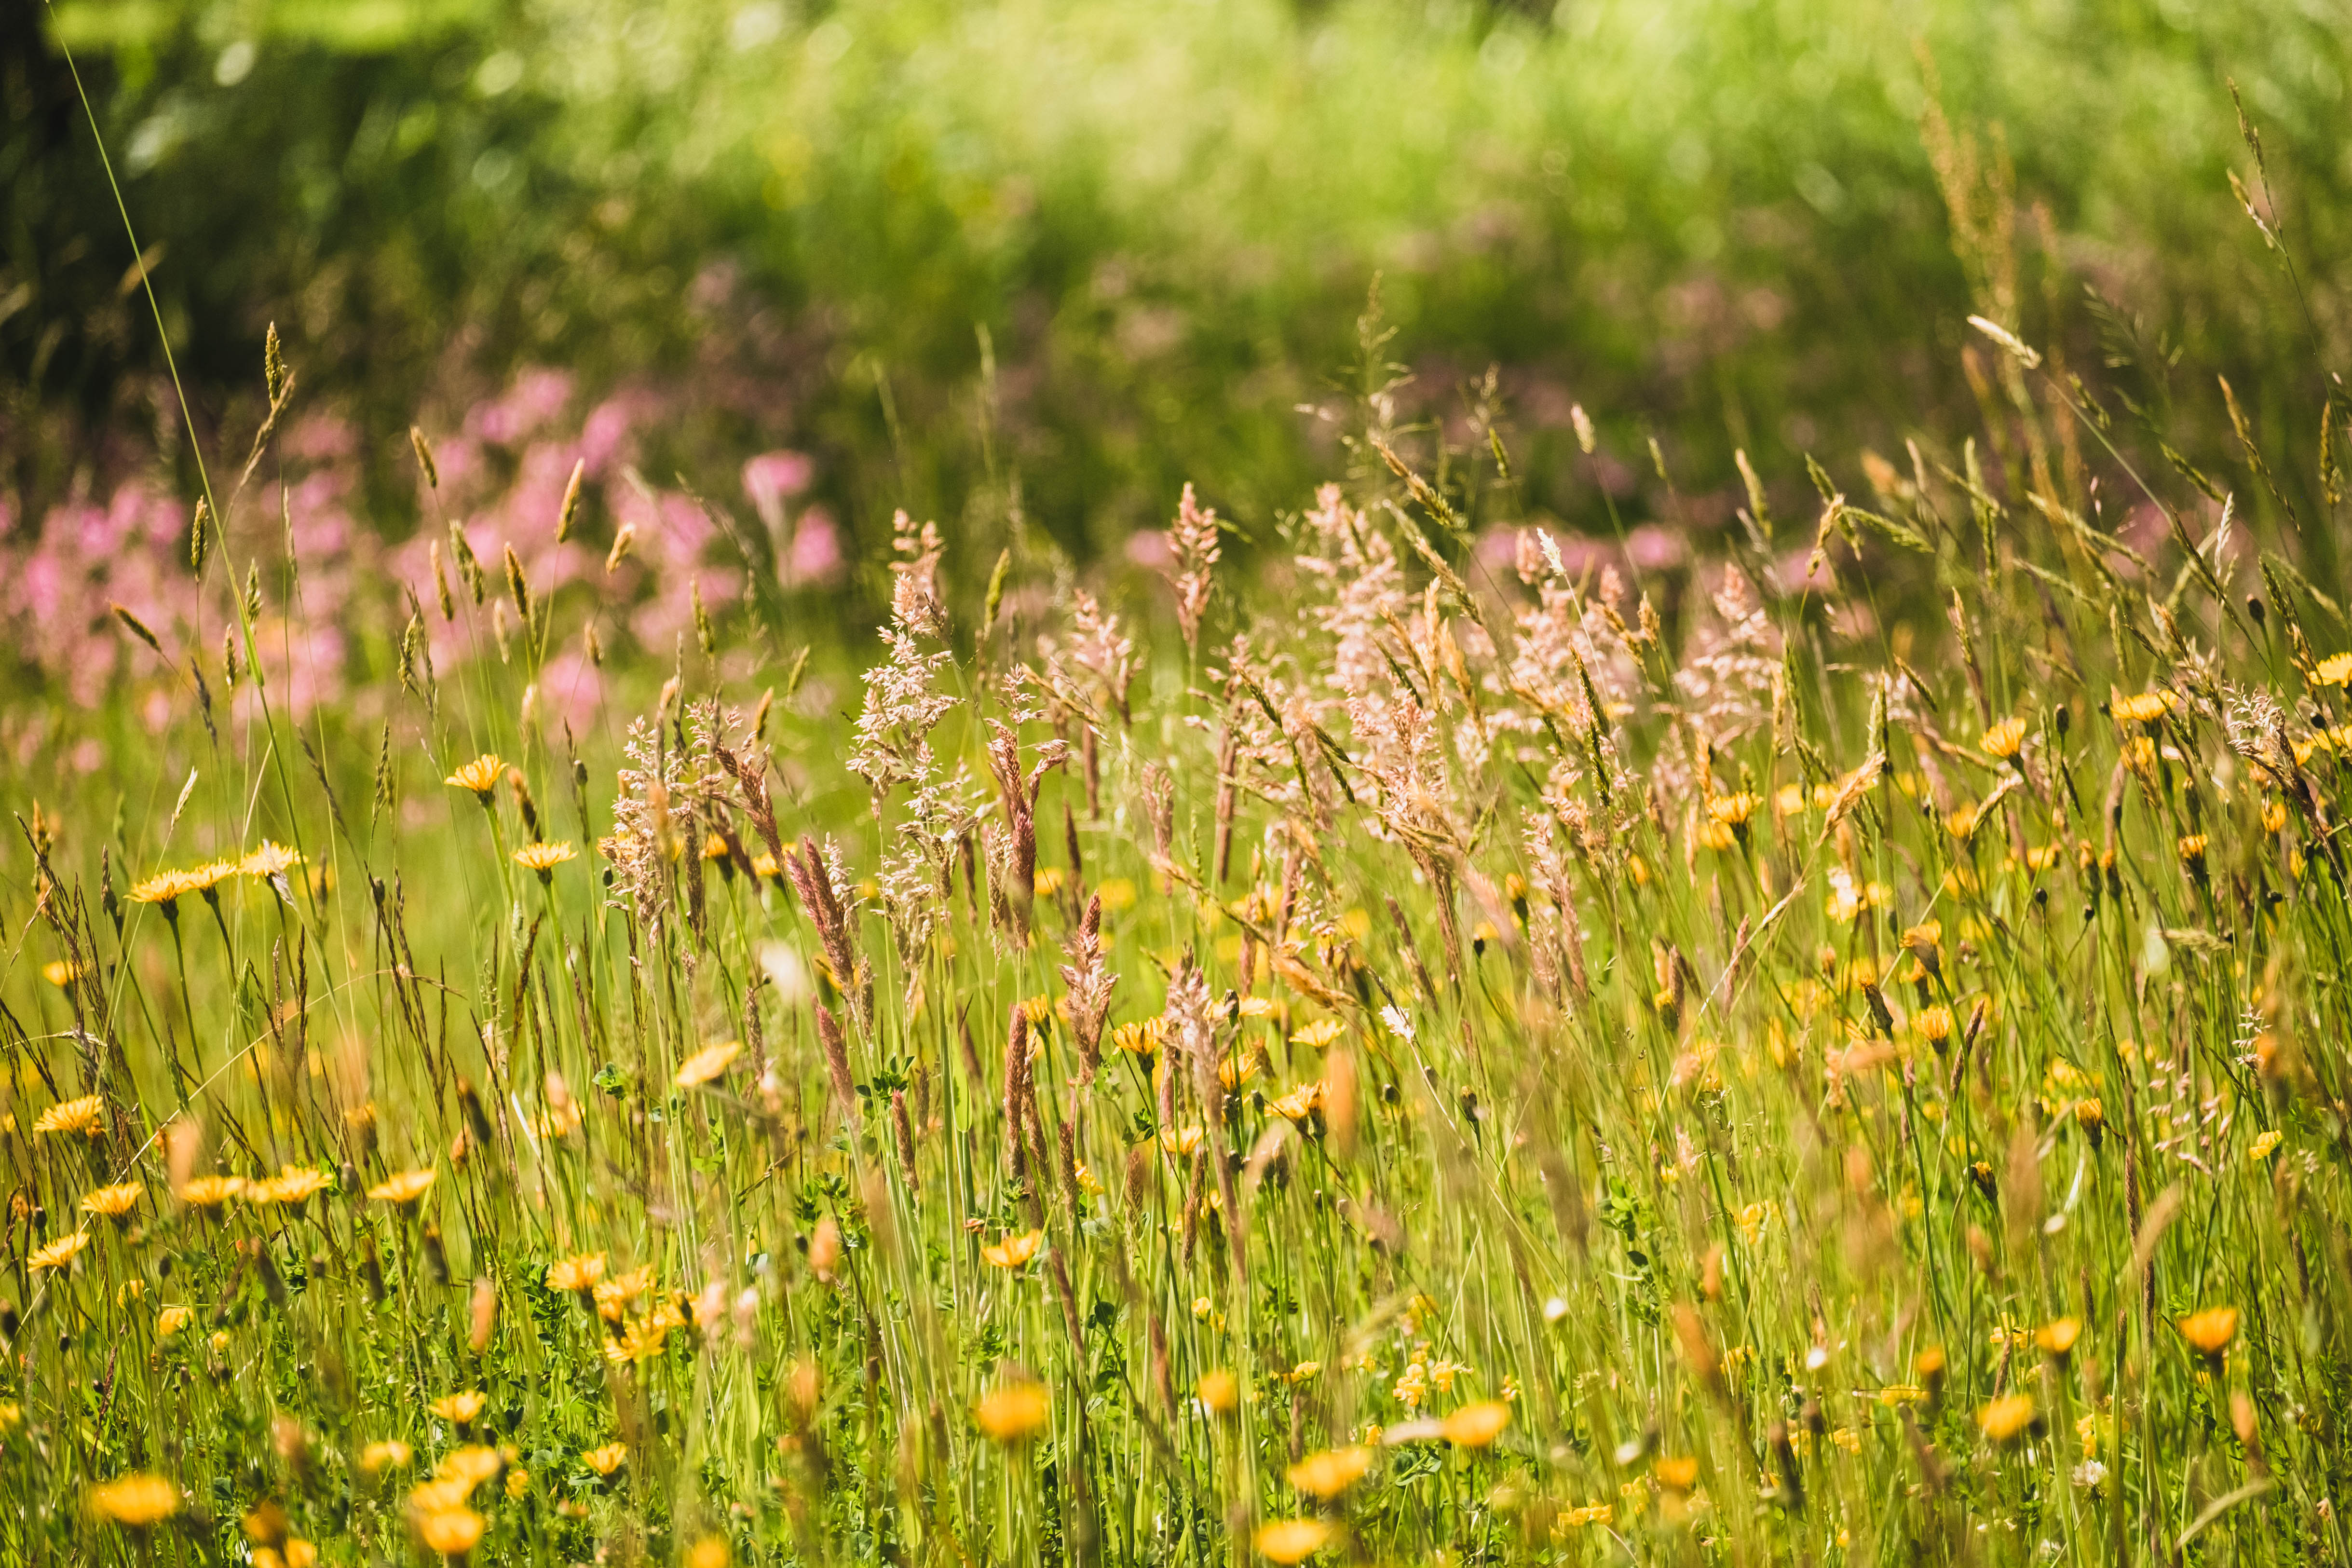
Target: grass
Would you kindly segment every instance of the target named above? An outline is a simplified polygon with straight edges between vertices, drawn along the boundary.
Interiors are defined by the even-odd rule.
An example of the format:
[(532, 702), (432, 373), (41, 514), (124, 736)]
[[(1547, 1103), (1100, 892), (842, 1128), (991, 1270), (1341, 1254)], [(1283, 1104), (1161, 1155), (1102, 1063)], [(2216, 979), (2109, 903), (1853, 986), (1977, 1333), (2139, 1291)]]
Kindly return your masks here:
[[(2340, 512), (2267, 531), (2210, 477), (2136, 463), (2142, 440), (2015, 345), (1986, 350), (2014, 395), (1987, 466), (1971, 440), (1872, 467), (1867, 507), (1829, 482), (1801, 516), (1759, 484), (1720, 555), (1661, 568), (1528, 528), (1506, 443), (1395, 426), (1374, 396), (1342, 427), (1355, 478), (1287, 515), (1245, 579), (1189, 491), (1168, 537), (1168, 584), (1106, 605), (1044, 554), (1005, 550), (983, 598), (942, 564), (973, 542), (899, 519), (888, 561), (893, 615), (870, 668), (784, 660), (749, 610), (703, 614), (670, 667), (623, 672), (598, 723), (559, 730), (534, 684), (551, 648), (614, 611), (605, 589), (457, 556), (378, 606), (407, 623), (397, 664), (299, 713), (257, 679), (316, 568), (236, 510), (199, 555), (203, 625), (167, 644), (127, 605), (107, 631), (143, 660), (91, 715), (13, 713), (5, 973), (10, 1202), (0, 1547), (12, 1561), (497, 1562), (2342, 1562), (2347, 1409), (2346, 694), (2342, 608), (2304, 574)], [(90, 738), (117, 796), (56, 781)]]

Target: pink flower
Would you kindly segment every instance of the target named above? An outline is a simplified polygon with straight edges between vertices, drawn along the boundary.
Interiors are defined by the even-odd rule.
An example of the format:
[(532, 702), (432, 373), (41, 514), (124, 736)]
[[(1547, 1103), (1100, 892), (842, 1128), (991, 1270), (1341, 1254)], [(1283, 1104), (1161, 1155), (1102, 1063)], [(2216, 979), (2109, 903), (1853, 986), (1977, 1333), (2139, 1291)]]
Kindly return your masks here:
[(785, 566), (785, 580), (792, 584), (823, 585), (838, 578), (845, 563), (836, 528), (830, 515), (822, 507), (811, 507), (801, 514), (796, 524)]
[(754, 456), (744, 464), (741, 476), (743, 486), (755, 509), (772, 529), (781, 526), (782, 501), (805, 490), (814, 476), (814, 462), (803, 454), (784, 450), (775, 450)]

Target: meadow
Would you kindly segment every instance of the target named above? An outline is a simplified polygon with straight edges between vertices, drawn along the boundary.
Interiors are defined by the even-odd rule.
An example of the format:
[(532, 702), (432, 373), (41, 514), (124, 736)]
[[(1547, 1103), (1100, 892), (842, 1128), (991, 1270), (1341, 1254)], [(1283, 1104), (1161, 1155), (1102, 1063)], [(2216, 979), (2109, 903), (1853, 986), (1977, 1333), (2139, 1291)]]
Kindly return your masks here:
[[(875, 660), (814, 668), (784, 601), (755, 584), (714, 615), (693, 583), (669, 667), (615, 679), (575, 715), (550, 670), (649, 594), (634, 524), (582, 538), (577, 479), (520, 540), (443, 519), (397, 597), (389, 667), (298, 698), (306, 571), (290, 479), (175, 531), (185, 602), (165, 632), (118, 604), (109, 733), (13, 720), (6, 1003), (10, 1255), (1, 1538), (12, 1561), (487, 1562), (2340, 1562), (2345, 1557), (2347, 1225), (2343, 606), (2305, 570), (2332, 514), (2265, 536), (2219, 477), (2134, 466), (2135, 437), (1997, 323), (1979, 332), (2016, 401), (1994, 447), (1864, 457), (1862, 500), (1817, 467), (1801, 511), (1754, 481), (1721, 556), (1669, 563), (1526, 524), (1491, 409), (1448, 429), (1396, 425), (1370, 321), (1349, 473), (1284, 514), (1250, 581), (1222, 563), (1228, 523), (1183, 491), (1146, 604), (1115, 606), (1034, 546), (1001, 549), (981, 595), (946, 589), (958, 537), (899, 514)], [(410, 449), (428, 511), (455, 480), (421, 429)], [(765, 524), (702, 504), (747, 560)]]
[[(2352, 913), (2341, 803), (2352, 754), (2339, 219), (2325, 8), (2169, 7), (2102, 31), (2032, 7), (1930, 7), (1916, 39), (1811, 1), (1630, 9), (1330, 6), (620, 11), (152, 7), (86, 0), (49, 14), (85, 66), (126, 274), (44, 238), (92, 200), (0, 58), (14, 222), (0, 292), (0, 1136), (9, 1192), (0, 1288), (0, 1563), (320, 1564), (2344, 1563), (2352, 1460)], [(1402, 101), (1413, 157), (1358, 156), (1347, 131)], [(2209, 44), (2247, 68), (2168, 120)], [(1801, 34), (1823, 47), (1776, 77), (1735, 68)], [(1045, 61), (1089, 90), (1024, 94)]]

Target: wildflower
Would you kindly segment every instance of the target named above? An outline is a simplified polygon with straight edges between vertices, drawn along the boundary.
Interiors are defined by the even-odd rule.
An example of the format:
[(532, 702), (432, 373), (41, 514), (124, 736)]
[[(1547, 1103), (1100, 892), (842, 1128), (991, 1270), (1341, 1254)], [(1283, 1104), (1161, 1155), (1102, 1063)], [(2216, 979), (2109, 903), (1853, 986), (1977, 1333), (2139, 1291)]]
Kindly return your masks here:
[(1302, 1045), (1316, 1049), (1325, 1049), (1339, 1038), (1345, 1027), (1336, 1017), (1326, 1017), (1308, 1024), (1290, 1036), (1290, 1044)]
[(485, 1530), (485, 1521), (469, 1508), (461, 1505), (438, 1511), (418, 1514), (415, 1521), (417, 1537), (428, 1549), (445, 1557), (461, 1557), (470, 1552), (478, 1542)]
[(1372, 1459), (1371, 1449), (1363, 1446), (1320, 1451), (1307, 1456), (1286, 1470), (1286, 1479), (1294, 1489), (1326, 1501), (1343, 1494), (1368, 1472)]
[(247, 1184), (243, 1177), (215, 1174), (193, 1178), (181, 1185), (176, 1194), (182, 1204), (192, 1209), (205, 1211), (218, 1208), (244, 1193)]
[(1509, 1404), (1499, 1400), (1487, 1400), (1468, 1405), (1446, 1416), (1443, 1423), (1444, 1435), (1447, 1441), (1463, 1447), (1482, 1448), (1489, 1447), (1509, 1424), (1511, 1414)]
[(100, 1217), (120, 1220), (128, 1215), (144, 1192), (141, 1183), (131, 1182), (94, 1189), (83, 1196), (80, 1206), (84, 1213)]
[(673, 1082), (679, 1088), (694, 1088), (712, 1082), (721, 1077), (742, 1052), (744, 1044), (740, 1040), (730, 1039), (704, 1048), (688, 1058), (677, 1069)]
[(2035, 1335), (2036, 1342), (2044, 1352), (2063, 1361), (2070, 1353), (2079, 1338), (2083, 1326), (2080, 1321), (2073, 1317), (2061, 1317), (2042, 1326)]
[(2222, 1306), (2205, 1309), (2178, 1320), (2176, 1328), (2190, 1346), (2205, 1358), (2217, 1360), (2225, 1352), (2236, 1335), (2239, 1313), (2234, 1306)]
[(1997, 1398), (1982, 1405), (1978, 1412), (1978, 1424), (1988, 1438), (1997, 1444), (2007, 1444), (2026, 1432), (2038, 1417), (2032, 1395), (2020, 1393)]
[(2258, 1163), (2266, 1160), (2277, 1150), (2283, 1142), (2284, 1134), (2278, 1129), (2264, 1131), (2254, 1141), (2249, 1151), (2249, 1161)]
[(192, 1310), (183, 1304), (164, 1307), (158, 1314), (155, 1328), (156, 1337), (160, 1340), (171, 1339), (184, 1330), (192, 1320)]
[(1219, 1368), (1203, 1374), (1197, 1383), (1195, 1392), (1201, 1405), (1205, 1411), (1213, 1415), (1227, 1415), (1238, 1407), (1239, 1382), (1232, 1371)]
[(485, 1445), (470, 1445), (455, 1449), (435, 1465), (435, 1479), (458, 1481), (470, 1489), (499, 1475), (506, 1465), (498, 1449)]
[(603, 1279), (606, 1266), (606, 1256), (602, 1252), (578, 1255), (558, 1260), (548, 1267), (545, 1283), (551, 1290), (584, 1294), (590, 1292)]
[(511, 858), (515, 863), (537, 874), (542, 881), (548, 880), (553, 868), (574, 858), (577, 852), (576, 846), (569, 840), (552, 842), (536, 841), (525, 845), (514, 852)]
[(1300, 1563), (1336, 1542), (1339, 1534), (1338, 1527), (1321, 1519), (1301, 1518), (1269, 1522), (1256, 1531), (1252, 1541), (1257, 1552), (1271, 1562), (1286, 1566)]
[(494, 754), (486, 753), (474, 761), (463, 764), (445, 779), (445, 784), (470, 791), (482, 805), (488, 806), (496, 785), (502, 775), (503, 762)]
[(2314, 670), (2315, 684), (2343, 689), (2352, 685), (2352, 652), (2340, 652), (2319, 661)]
[(166, 871), (135, 883), (127, 895), (132, 902), (159, 906), (167, 916), (172, 914), (177, 899), (198, 890), (187, 873), (180, 871)]
[(1021, 1379), (1000, 1384), (984, 1394), (972, 1411), (975, 1423), (987, 1437), (1000, 1445), (1010, 1446), (1025, 1442), (1047, 1426), (1051, 1416), (1051, 1397), (1044, 1386), (1034, 1381)]
[(2178, 705), (2179, 697), (2168, 689), (2161, 689), (2145, 693), (2126, 696), (2118, 689), (2112, 689), (2109, 711), (2118, 722), (2151, 723), (2162, 719)]
[(486, 1402), (486, 1397), (478, 1389), (454, 1393), (434, 1401), (428, 1406), (429, 1413), (460, 1426), (469, 1425), (478, 1416)]
[(104, 1130), (103, 1101), (97, 1094), (55, 1103), (40, 1114), (34, 1126), (35, 1134), (58, 1134), (96, 1137)]
[(434, 1167), (400, 1172), (369, 1189), (367, 1194), (370, 1200), (390, 1204), (395, 1207), (408, 1207), (417, 1203), (433, 1185), (438, 1172)]
[(2023, 717), (2012, 716), (2000, 721), (1986, 731), (1980, 738), (1979, 746), (1988, 754), (1997, 759), (2006, 760), (2014, 758), (2021, 751), (2027, 726)]
[(730, 1568), (732, 1555), (724, 1538), (717, 1535), (702, 1537), (690, 1550), (686, 1560), (686, 1568)]
[(1204, 1130), (1197, 1125), (1181, 1129), (1168, 1129), (1162, 1131), (1160, 1141), (1163, 1149), (1169, 1153), (1181, 1156), (1189, 1156), (1197, 1152), (1205, 1138)]
[(289, 1164), (276, 1176), (248, 1184), (243, 1194), (247, 1202), (259, 1205), (273, 1205), (299, 1208), (331, 1184), (326, 1175), (315, 1168)]
[(1119, 1025), (1112, 1032), (1112, 1043), (1114, 1050), (1142, 1057), (1152, 1057), (1160, 1050), (1165, 1032), (1165, 1018), (1156, 1017), (1150, 1019)]
[(368, 1444), (360, 1454), (359, 1464), (362, 1471), (372, 1477), (386, 1469), (405, 1468), (413, 1459), (414, 1452), (410, 1445), (398, 1439), (383, 1439)]
[(1325, 1086), (1318, 1081), (1298, 1087), (1282, 1097), (1268, 1102), (1268, 1109), (1294, 1123), (1303, 1121), (1314, 1112), (1321, 1103)]
[(27, 1269), (37, 1271), (65, 1268), (88, 1246), (89, 1238), (88, 1231), (76, 1231), (60, 1237), (33, 1252), (26, 1261)]
[(302, 863), (303, 857), (297, 851), (266, 839), (238, 862), (238, 873), (246, 876), (265, 879), (279, 876)]
[(1044, 1239), (1044, 1231), (1034, 1229), (1024, 1234), (1008, 1235), (999, 1243), (982, 1246), (982, 1255), (985, 1260), (993, 1266), (1010, 1270), (1022, 1268), (1035, 1256)]
[(54, 960), (43, 964), (41, 972), (44, 979), (49, 984), (61, 989), (68, 987), (83, 975), (83, 968), (68, 960)]
[(1661, 1486), (1670, 1491), (1686, 1494), (1696, 1487), (1698, 1477), (1698, 1460), (1693, 1456), (1660, 1456), (1654, 1464), (1654, 1473)]
[(585, 1452), (582, 1456), (583, 1463), (600, 1477), (609, 1478), (624, 1466), (628, 1457), (625, 1445), (614, 1441)]
[(164, 1478), (150, 1473), (133, 1473), (91, 1486), (86, 1497), (89, 1511), (105, 1521), (130, 1529), (147, 1529), (173, 1516), (179, 1510), (182, 1497), (177, 1487)]

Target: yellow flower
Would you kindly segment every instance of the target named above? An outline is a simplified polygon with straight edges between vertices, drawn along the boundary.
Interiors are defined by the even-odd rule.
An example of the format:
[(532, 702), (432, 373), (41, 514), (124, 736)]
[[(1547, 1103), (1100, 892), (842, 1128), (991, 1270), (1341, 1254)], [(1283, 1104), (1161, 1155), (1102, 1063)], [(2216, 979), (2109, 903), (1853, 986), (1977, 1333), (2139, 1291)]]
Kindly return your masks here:
[(2035, 1402), (2030, 1394), (2019, 1393), (1994, 1399), (1979, 1408), (1977, 1418), (1979, 1426), (1988, 1438), (1999, 1445), (2011, 1442), (2025, 1432), (2035, 1421), (2037, 1415)]
[(1938, 1003), (1920, 1009), (1913, 1017), (1914, 1028), (1920, 1037), (1934, 1045), (1939, 1045), (1949, 1037), (1955, 1026), (1950, 1008)]
[(264, 839), (256, 849), (247, 855), (238, 862), (237, 868), (240, 874), (252, 877), (268, 878), (280, 875), (303, 862), (301, 855), (292, 849)]
[(1306, 1046), (1317, 1049), (1325, 1049), (1340, 1037), (1345, 1026), (1336, 1017), (1326, 1017), (1308, 1024), (1290, 1036), (1290, 1043)]
[(1447, 1441), (1463, 1447), (1482, 1448), (1490, 1446), (1509, 1424), (1511, 1414), (1509, 1405), (1500, 1400), (1487, 1400), (1468, 1405), (1446, 1416), (1442, 1424), (1444, 1435)]
[(2044, 1352), (2060, 1357), (2069, 1354), (2079, 1339), (2083, 1326), (2079, 1320), (2070, 1316), (2059, 1318), (2042, 1326), (2036, 1333), (2036, 1342)]
[(2255, 1139), (2249, 1151), (2249, 1161), (2258, 1163), (2267, 1159), (2276, 1151), (2283, 1142), (2284, 1133), (2277, 1130), (2270, 1130), (2263, 1132)]
[(1034, 868), (1033, 879), (1033, 892), (1039, 899), (1051, 899), (1059, 894), (1065, 883), (1065, 873), (1062, 868), (1046, 866)]
[(42, 966), (41, 973), (47, 983), (59, 988), (68, 987), (81, 976), (83, 970), (68, 960), (52, 960)]
[(184, 1205), (197, 1210), (215, 1209), (242, 1194), (247, 1184), (244, 1178), (233, 1175), (212, 1175), (193, 1178), (178, 1190), (177, 1196)]
[(1980, 748), (1990, 755), (2000, 759), (2013, 758), (2021, 751), (2027, 726), (2023, 717), (2011, 716), (2000, 721), (1985, 731), (1979, 742)]
[(1269, 1102), (1269, 1109), (1294, 1123), (1303, 1121), (1313, 1113), (1322, 1101), (1324, 1085), (1318, 1081), (1304, 1085), (1276, 1100)]
[(418, 1514), (415, 1520), (417, 1536), (428, 1549), (446, 1557), (459, 1557), (470, 1552), (478, 1542), (485, 1530), (485, 1522), (480, 1515), (463, 1505), (439, 1511)]
[(2111, 689), (2110, 712), (2118, 722), (2152, 722), (2161, 719), (2178, 705), (2179, 698), (2171, 690), (2161, 689), (2142, 694), (2127, 695), (2116, 689)]
[(178, 1511), (182, 1499), (178, 1488), (164, 1478), (150, 1473), (132, 1473), (90, 1487), (86, 1498), (89, 1510), (101, 1519), (127, 1528), (146, 1529), (172, 1517)]
[(413, 1459), (414, 1452), (410, 1445), (397, 1439), (383, 1439), (368, 1444), (360, 1456), (359, 1464), (362, 1471), (372, 1476), (389, 1468), (405, 1468)]
[(298, 1208), (329, 1186), (330, 1183), (325, 1174), (315, 1168), (289, 1164), (276, 1176), (247, 1184), (244, 1194), (246, 1201), (259, 1205), (275, 1205)]
[(585, 1452), (581, 1456), (583, 1464), (600, 1477), (609, 1478), (627, 1461), (627, 1450), (625, 1445), (614, 1441)]
[(157, 1339), (170, 1339), (184, 1331), (191, 1321), (193, 1316), (191, 1309), (184, 1305), (173, 1305), (163, 1308), (158, 1314), (155, 1329)]
[(2219, 1358), (2235, 1338), (2239, 1314), (2235, 1307), (2222, 1306), (2205, 1309), (2179, 1320), (2176, 1326), (2182, 1336), (2200, 1354), (2210, 1358)]
[(82, 1213), (89, 1213), (105, 1220), (118, 1220), (134, 1208), (146, 1189), (137, 1183), (121, 1183), (113, 1187), (93, 1187), (82, 1196)]
[(1051, 1397), (1043, 1384), (1026, 1379), (1002, 1383), (984, 1394), (973, 1409), (974, 1422), (991, 1441), (1008, 1446), (1024, 1442), (1047, 1426), (1051, 1416)]
[(2352, 652), (2341, 652), (2318, 661), (2315, 671), (2315, 682), (2319, 685), (2342, 688), (2352, 685)]
[(1165, 1029), (1164, 1018), (1155, 1017), (1150, 1019), (1119, 1025), (1112, 1032), (1112, 1045), (1114, 1049), (1132, 1055), (1149, 1057), (1156, 1055), (1160, 1047)]
[(103, 1105), (100, 1096), (91, 1095), (53, 1104), (35, 1121), (35, 1134), (58, 1134), (96, 1137), (103, 1131)]
[(1237, 1016), (1244, 1019), (1262, 1019), (1274, 1016), (1276, 1008), (1272, 999), (1256, 996), (1247, 996), (1240, 999), (1237, 1005)]
[(1654, 1461), (1654, 1473), (1662, 1487), (1678, 1493), (1685, 1493), (1696, 1488), (1698, 1473), (1698, 1460), (1692, 1456), (1662, 1456)]
[(545, 1283), (550, 1289), (577, 1293), (590, 1291), (603, 1279), (606, 1267), (606, 1257), (603, 1252), (578, 1255), (558, 1260), (549, 1266)]
[(435, 1183), (437, 1173), (434, 1167), (401, 1172), (369, 1189), (367, 1194), (371, 1200), (388, 1203), (397, 1207), (405, 1207), (419, 1201)]
[(618, 1321), (622, 1319), (626, 1304), (644, 1295), (653, 1287), (653, 1269), (649, 1264), (624, 1274), (605, 1279), (593, 1286), (593, 1292), (599, 1314), (607, 1321)]
[(478, 1416), (486, 1402), (486, 1397), (479, 1390), (469, 1390), (451, 1394), (431, 1403), (428, 1407), (431, 1414), (442, 1419), (462, 1426), (469, 1424)]
[(1205, 1135), (1203, 1128), (1194, 1126), (1180, 1130), (1172, 1129), (1163, 1130), (1160, 1135), (1160, 1144), (1167, 1152), (1181, 1156), (1188, 1156), (1195, 1152), (1201, 1146)]
[(725, 1539), (716, 1534), (701, 1538), (690, 1550), (686, 1560), (686, 1568), (730, 1568), (731, 1553)]
[(536, 840), (515, 850), (511, 858), (515, 863), (540, 875), (543, 879), (556, 867), (573, 859), (577, 852), (575, 845), (569, 841), (544, 842)]
[(1044, 1239), (1043, 1230), (1033, 1230), (1024, 1234), (1006, 1236), (1000, 1243), (982, 1246), (982, 1256), (986, 1261), (1001, 1268), (1013, 1269), (1021, 1268), (1035, 1256)]
[(678, 1088), (694, 1088), (712, 1082), (721, 1077), (742, 1052), (742, 1041), (731, 1039), (707, 1047), (688, 1058), (677, 1069), (674, 1081)]
[(1319, 1500), (1330, 1500), (1342, 1494), (1368, 1473), (1372, 1458), (1371, 1449), (1361, 1446), (1320, 1451), (1307, 1456), (1288, 1468), (1286, 1478), (1294, 1489)]
[(1222, 1415), (1229, 1414), (1237, 1407), (1239, 1393), (1238, 1380), (1231, 1371), (1220, 1368), (1203, 1374), (1196, 1385), (1196, 1394), (1204, 1410), (1213, 1415)]
[(468, 790), (486, 805), (501, 775), (503, 763), (495, 754), (486, 753), (474, 761), (464, 764), (445, 779), (445, 784)]
[(1333, 1543), (1339, 1536), (1338, 1527), (1321, 1519), (1305, 1518), (1273, 1521), (1260, 1527), (1254, 1535), (1254, 1544), (1258, 1553), (1276, 1564), (1291, 1565), (1299, 1563)]
[(192, 868), (182, 874), (188, 891), (207, 895), (222, 882), (241, 873), (242, 865), (240, 860), (216, 859)]
[(129, 898), (135, 902), (163, 907), (167, 914), (179, 898), (198, 890), (197, 886), (184, 871), (163, 871), (134, 884), (129, 891)]
[(32, 1253), (27, 1261), (28, 1269), (35, 1271), (65, 1268), (88, 1246), (89, 1238), (88, 1231), (77, 1231), (62, 1237)]
[(497, 1448), (482, 1445), (470, 1445), (455, 1449), (436, 1464), (434, 1471), (435, 1479), (458, 1481), (470, 1489), (497, 1476), (506, 1464)]

